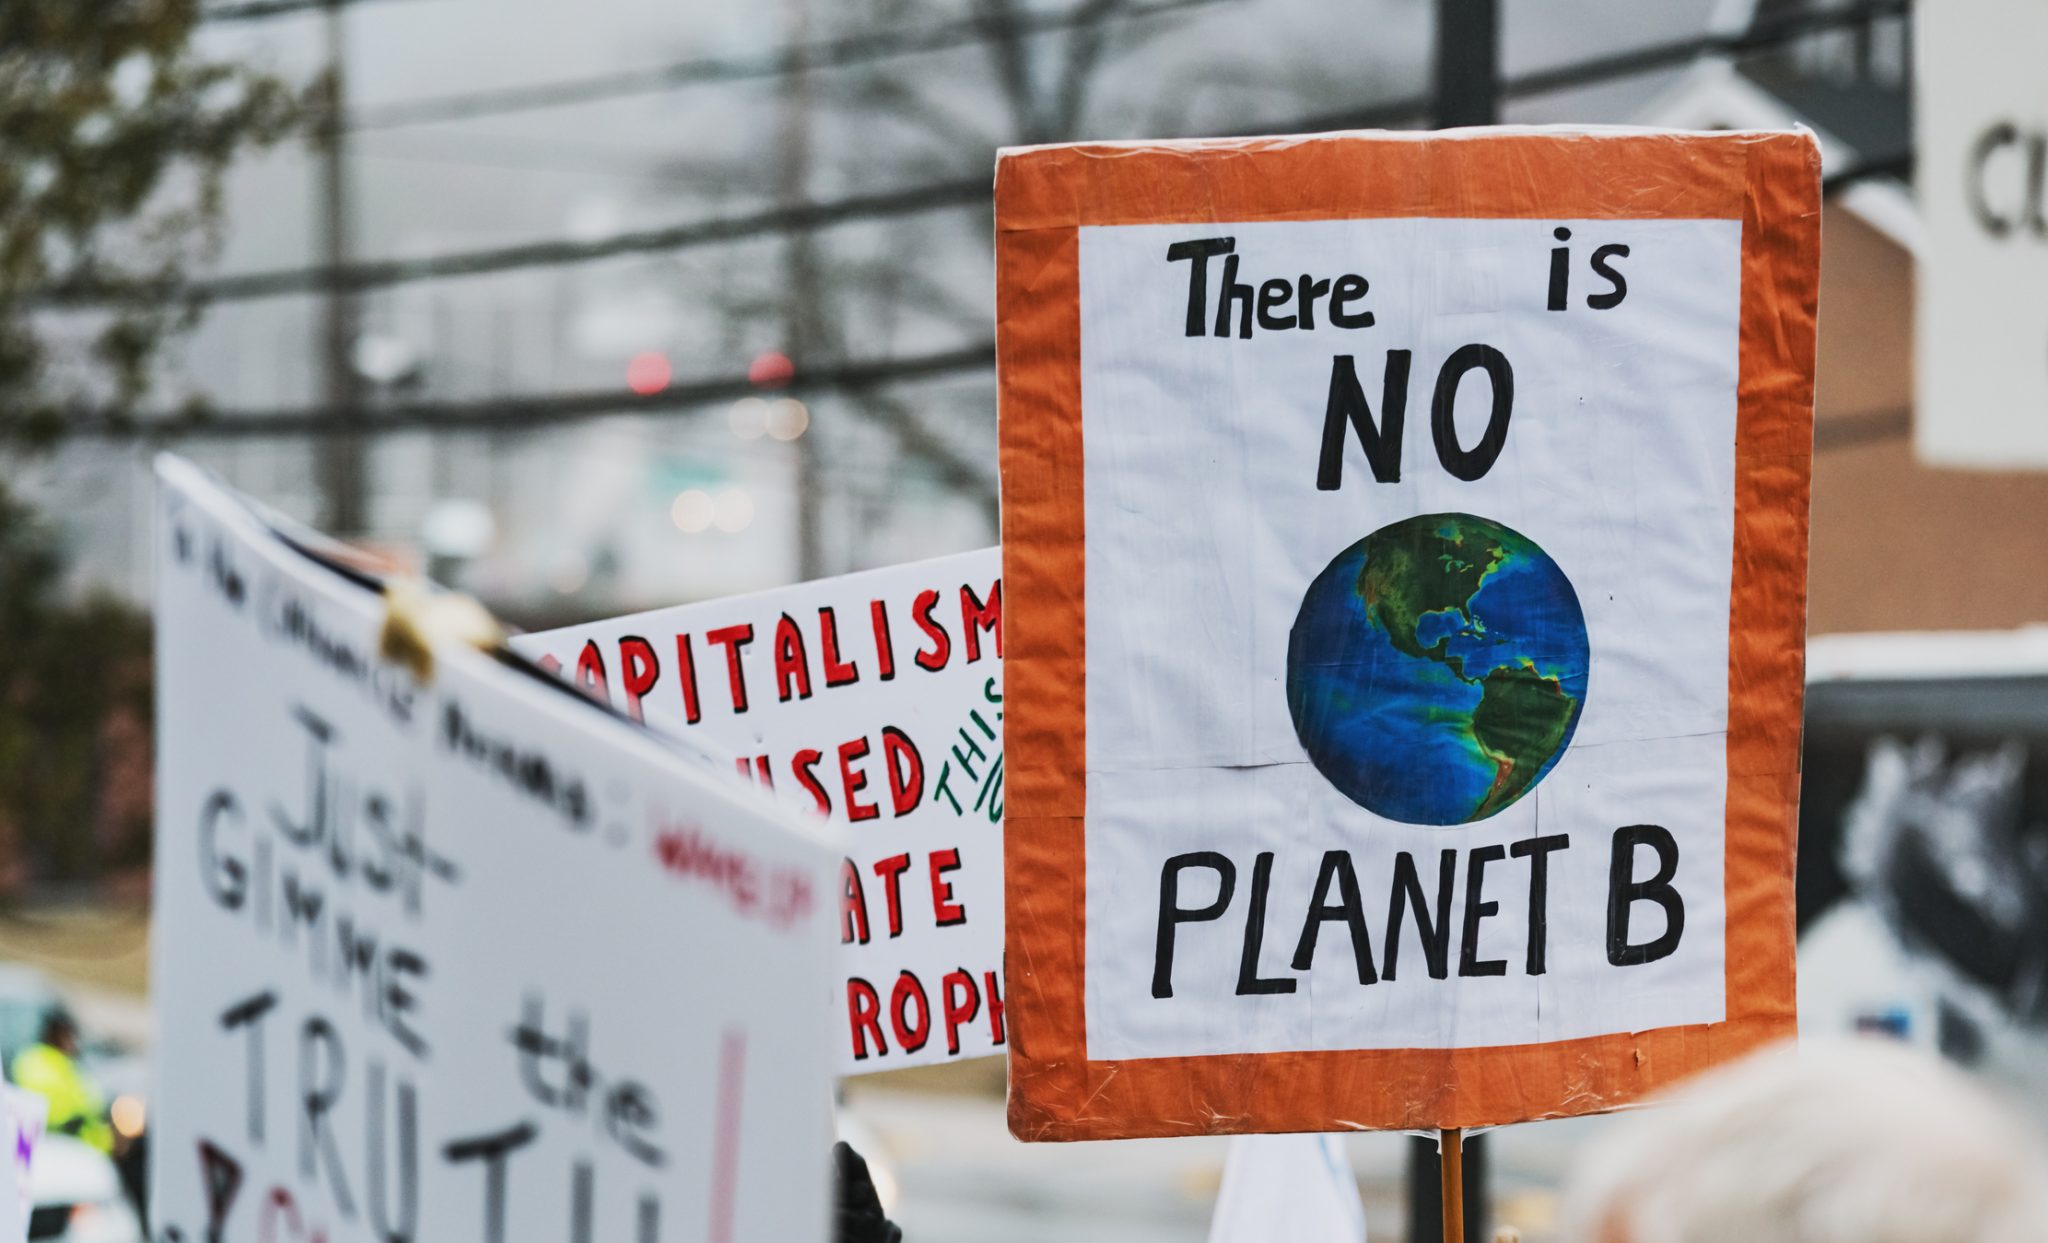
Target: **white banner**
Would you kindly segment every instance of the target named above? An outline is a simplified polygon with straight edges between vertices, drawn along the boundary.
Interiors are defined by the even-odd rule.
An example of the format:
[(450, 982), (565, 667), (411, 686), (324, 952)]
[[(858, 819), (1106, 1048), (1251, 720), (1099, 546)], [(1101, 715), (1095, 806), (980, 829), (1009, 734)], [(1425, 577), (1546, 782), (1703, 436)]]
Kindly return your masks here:
[(1926, 224), (1927, 243), (1918, 265), (1916, 442), (1923, 457), (1937, 464), (1981, 467), (2048, 467), (2048, 172), (2048, 80), (2039, 69), (2039, 53), (2048, 43), (2048, 8), (2032, 0), (1944, 0), (1916, 12), (1917, 195)]
[(153, 1215), (159, 1238), (259, 1243), (661, 1243), (824, 1238), (831, 1133), (829, 1059), (813, 1016), (828, 978), (831, 848), (827, 835), (540, 677), (462, 647), (438, 648), (428, 683), (377, 654), (384, 607), (377, 591), (303, 554), (190, 464), (166, 456), (157, 465), (158, 854), (153, 979), (157, 1018)]
[(726, 748), (739, 768), (813, 814), (822, 813), (851, 826), (837, 887), (843, 974), (832, 1025), (842, 1072), (859, 1074), (1003, 1052), (1001, 819), (1002, 782), (1001, 584), (999, 550), (988, 549), (750, 595), (681, 606), (515, 638), (513, 647), (570, 677), (589, 693), (682, 738)]

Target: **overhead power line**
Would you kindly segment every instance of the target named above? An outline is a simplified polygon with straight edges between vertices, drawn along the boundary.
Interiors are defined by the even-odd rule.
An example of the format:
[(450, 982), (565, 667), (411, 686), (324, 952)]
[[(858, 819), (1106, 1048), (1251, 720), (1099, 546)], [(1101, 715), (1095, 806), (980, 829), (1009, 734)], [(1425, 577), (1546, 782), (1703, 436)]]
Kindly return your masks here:
[[(1499, 92), (1503, 99), (1528, 98), (1684, 66), (1706, 57), (1755, 55), (1807, 36), (1863, 26), (1909, 13), (1910, 0), (1871, 0), (1863, 5), (1835, 9), (1798, 11), (1757, 24), (1738, 34), (1708, 34), (1648, 45), (1504, 77)], [(1359, 107), (1329, 112), (1298, 119), (1295, 126), (1301, 131), (1380, 127), (1429, 117), (1436, 103), (1433, 93), (1419, 93)]]
[(348, 8), (375, 0), (238, 0), (238, 2), (213, 4), (201, 7), (198, 20), (208, 22), (230, 22), (256, 20), (324, 11), (330, 8)]
[(1508, 90), (1519, 95), (1539, 95), (1578, 86), (1583, 81), (1603, 81), (1683, 65), (1699, 57), (1756, 55), (1809, 35), (1867, 25), (1908, 14), (1912, 7), (1908, 0), (1872, 0), (1855, 7), (1796, 10), (1758, 24), (1736, 34), (1711, 34), (1630, 49), (1569, 65), (1534, 71), (1507, 79)]
[[(1228, 2), (1224, 0), (1155, 0), (1104, 13), (1081, 4), (1060, 12), (1030, 13), (1002, 23), (981, 17), (957, 19), (916, 29), (877, 31), (797, 44), (749, 55), (695, 58), (647, 68), (402, 101), (359, 110), (350, 117), (350, 129), (366, 130), (455, 121), (549, 109), (664, 92), (695, 85), (784, 77), (795, 72), (840, 68), (982, 44), (1001, 37), (1050, 33), (1113, 21), (1119, 23), (1158, 17)], [(272, 3), (298, 4), (309, 0), (268, 0)]]
[[(201, 279), (153, 291), (161, 295), (205, 303), (324, 291), (337, 284), (355, 291), (439, 278), (480, 275), (527, 268), (565, 265), (634, 254), (668, 252), (720, 242), (820, 228), (855, 220), (894, 217), (989, 200), (993, 177), (985, 175), (758, 211), (646, 230), (631, 231), (592, 241), (551, 240), (410, 259), (368, 261), (339, 268), (307, 266)], [(40, 299), (48, 305), (91, 305), (109, 300), (105, 290), (91, 286), (49, 289)]]
[[(460, 400), (407, 402), (373, 410), (339, 413), (322, 408), (225, 412), (200, 422), (169, 418), (123, 421), (101, 416), (80, 416), (68, 425), (69, 433), (107, 437), (158, 434), (198, 438), (233, 439), (326, 433), (344, 427), (360, 428), (365, 434), (406, 430), (527, 430), (609, 415), (661, 413), (756, 395), (760, 388), (742, 375), (673, 384), (659, 393), (641, 397), (615, 389)], [(990, 341), (907, 358), (851, 361), (799, 373), (795, 384), (805, 393), (829, 391), (866, 395), (889, 383), (992, 371), (995, 363), (995, 343)], [(1870, 177), (1911, 175), (1913, 160), (1911, 153), (1863, 161), (1824, 177), (1823, 194), (1831, 195)], [(1898, 432), (1894, 419), (1857, 421), (1853, 430), (1821, 432), (1817, 447), (1824, 449), (1866, 438), (1879, 439)]]
[[(774, 208), (656, 229), (628, 232), (589, 242), (557, 240), (403, 260), (384, 260), (351, 265), (339, 271), (340, 283), (356, 291), (442, 277), (473, 276), (539, 266), (554, 266), (643, 253), (666, 252), (762, 235), (825, 227), (839, 223), (912, 214), (989, 201), (991, 178), (978, 176), (821, 202)], [(310, 266), (198, 280), (163, 292), (201, 302), (228, 301), (326, 290), (332, 269)], [(1863, 163), (1830, 175), (1829, 187), (1878, 176), (1910, 173), (1910, 154)], [(49, 304), (88, 304), (100, 300), (97, 290), (56, 290), (44, 295)]]
[[(337, 284), (356, 291), (419, 281), (580, 263), (636, 254), (668, 252), (697, 246), (987, 203), (992, 179), (985, 174), (636, 231), (592, 241), (558, 239), (415, 258), (362, 262), (338, 270), (308, 266), (205, 278), (170, 289), (141, 291), (204, 303), (323, 291)], [(1858, 8), (1795, 14), (1737, 36), (1708, 35), (1515, 76), (1503, 85), (1503, 97), (1521, 97), (1610, 80), (1687, 62), (1702, 55), (1757, 52), (1801, 36), (1864, 24), (1907, 13), (1907, 0), (1875, 0)], [(1340, 112), (1327, 113), (1259, 127), (1246, 133), (1286, 133), (1389, 125), (1426, 116), (1433, 103), (1428, 95), (1418, 95)], [(40, 299), (45, 305), (89, 305), (138, 296), (136, 292), (84, 283), (47, 289)]]
[[(236, 439), (351, 431), (367, 435), (405, 430), (529, 430), (595, 417), (668, 412), (760, 395), (761, 387), (743, 375), (678, 382), (653, 395), (638, 395), (616, 388), (579, 392), (453, 400), (411, 401), (375, 408), (336, 412), (325, 407), (232, 412), (201, 419), (177, 418), (123, 422), (100, 415), (79, 415), (66, 424), (66, 434), (110, 438), (156, 435), (188, 439)], [(874, 360), (853, 360), (801, 371), (793, 387), (807, 395), (823, 392), (863, 392), (881, 384), (991, 370), (995, 362), (995, 343), (984, 341), (930, 354)]]
[[(783, 76), (798, 70), (837, 68), (983, 43), (1001, 35), (1046, 33), (1101, 22), (1104, 16), (1076, 10), (1029, 15), (997, 28), (984, 18), (967, 18), (915, 30), (866, 33), (745, 56), (700, 58), (644, 69), (405, 101), (360, 111), (351, 120), (352, 129), (377, 129), (533, 111), (661, 92), (693, 85)], [(1855, 8), (1794, 12), (1735, 34), (1709, 34), (1654, 44), (1513, 76), (1501, 83), (1503, 98), (1536, 95), (1682, 65), (1703, 56), (1755, 54), (1802, 36), (1861, 25), (1909, 12), (1909, 0), (1877, 0)], [(1340, 128), (1387, 124), (1428, 115), (1435, 103), (1433, 95), (1421, 94), (1305, 119), (1291, 129)], [(1220, 0), (1159, 0), (1109, 15), (1117, 21), (1139, 20), (1224, 2)], [(257, 0), (261, 4), (317, 6), (318, 0)]]

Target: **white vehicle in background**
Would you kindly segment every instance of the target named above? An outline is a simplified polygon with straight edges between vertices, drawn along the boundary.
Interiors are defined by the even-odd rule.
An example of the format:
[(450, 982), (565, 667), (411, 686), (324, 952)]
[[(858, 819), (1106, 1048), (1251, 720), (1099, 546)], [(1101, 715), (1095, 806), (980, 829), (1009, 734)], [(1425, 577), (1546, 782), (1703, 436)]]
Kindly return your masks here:
[(30, 1171), (31, 1207), (27, 1238), (42, 1243), (144, 1243), (143, 1227), (123, 1188), (112, 1159), (97, 1150), (66, 1135), (45, 1135), (35, 1149)]
[[(36, 1148), (30, 1171), (31, 1210), (28, 1239), (56, 1243), (143, 1243), (144, 1233), (139, 1214), (127, 1194), (114, 1160), (91, 1146), (62, 1134), (46, 1134)], [(88, 1030), (82, 1033), (81, 1066), (107, 1094), (112, 1121), (124, 1147), (141, 1140), (147, 1115), (143, 1095), (148, 1071), (143, 1060), (121, 1044)], [(11, 1067), (15, 1055), (36, 1041), (44, 1016), (67, 1003), (46, 975), (28, 966), (0, 963), (0, 1066)]]

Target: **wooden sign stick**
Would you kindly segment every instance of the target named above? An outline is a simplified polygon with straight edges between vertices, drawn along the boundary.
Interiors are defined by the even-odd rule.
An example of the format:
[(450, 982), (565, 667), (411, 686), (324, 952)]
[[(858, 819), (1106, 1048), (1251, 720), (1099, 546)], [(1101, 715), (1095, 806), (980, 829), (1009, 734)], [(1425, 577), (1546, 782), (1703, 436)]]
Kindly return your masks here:
[(1454, 1128), (1439, 1131), (1441, 1201), (1444, 1243), (1463, 1243), (1464, 1236), (1462, 1180), (1462, 1132)]

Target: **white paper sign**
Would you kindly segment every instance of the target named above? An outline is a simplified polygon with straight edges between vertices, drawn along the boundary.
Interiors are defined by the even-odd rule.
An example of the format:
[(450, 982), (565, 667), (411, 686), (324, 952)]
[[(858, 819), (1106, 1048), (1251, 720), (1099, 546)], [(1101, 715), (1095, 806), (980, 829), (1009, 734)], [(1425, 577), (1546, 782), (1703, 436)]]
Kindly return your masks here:
[(158, 462), (158, 854), (153, 988), (157, 1012), (153, 1222), (161, 1238), (234, 1243), (661, 1243), (824, 1238), (831, 1131), (829, 1053), (812, 1017), (827, 982), (833, 846), (824, 832), (532, 672), (459, 647), (440, 648), (429, 684), (379, 657), (380, 595), (296, 550), (190, 464), (167, 456)]
[(1209, 1243), (1366, 1243), (1366, 1222), (1357, 1182), (1338, 1136), (1329, 1134), (1235, 1135), (1231, 1142), (1209, 1236)]
[(998, 314), (1011, 783), (1005, 846), (1012, 1133), (1032, 1141), (1197, 1133), (1470, 1127), (1606, 1109), (1789, 1031), (1793, 1016), (1790, 858), (1795, 816), (1819, 194), (1818, 150), (1805, 134), (1509, 129), (1032, 147), (1002, 154), (997, 176)]
[(750, 595), (670, 608), (515, 638), (514, 647), (659, 729), (730, 750), (738, 767), (812, 814), (822, 813), (851, 826), (837, 893), (843, 973), (831, 1024), (843, 1073), (886, 1070), (1003, 1052), (1001, 817), (1003, 787), (1000, 562), (998, 549), (984, 550)]
[[(1392, 367), (1408, 367), (1416, 389), (1398, 481), (1378, 482), (1355, 438), (1345, 443), (1337, 487), (1316, 488), (1335, 347), (1316, 332), (1272, 332), (1227, 344), (1185, 334), (1188, 265), (1162, 261), (1185, 225), (1081, 229), (1081, 376), (1086, 462), (1089, 861), (1132, 882), (1088, 887), (1086, 987), (1091, 1060), (1323, 1049), (1497, 1047), (1723, 1019), (1722, 870), (1741, 225), (1733, 220), (1528, 221), (1405, 219), (1223, 225), (1252, 274), (1345, 272), (1371, 259), (1375, 339), (1345, 342), (1376, 413)], [(1369, 556), (1421, 600), (1414, 643), (1446, 650), (1462, 681), (1424, 659), (1407, 703), (1356, 713), (1359, 690), (1319, 671), (1347, 657), (1351, 602), (1376, 589), (1361, 576)], [(1663, 828), (1664, 857), (1684, 860), (1685, 936), (1666, 952), (1619, 975), (1606, 954), (1613, 830), (1650, 821)], [(1208, 848), (1233, 858), (1238, 886), (1271, 902), (1276, 931), (1246, 974), (1241, 921), (1189, 921), (1161, 940), (1162, 862)], [(1510, 698), (1525, 660), (1532, 694), (1555, 697), (1565, 724), (1527, 772), (1428, 722), (1494, 695)], [(1548, 311), (1544, 256), (1554, 231), (1626, 250), (1627, 313)], [(1460, 387), (1459, 444), (1480, 445), (1499, 391), (1517, 396), (1498, 470), (1457, 472), (1440, 462), (1429, 415), (1444, 374)], [(1330, 953), (1296, 953), (1305, 913), (1343, 896), (1325, 853), (1348, 848), (1378, 956), (1332, 932)], [(1200, 912), (1217, 898), (1219, 864), (1197, 858), (1180, 874), (1176, 908)], [(1414, 752), (1398, 758), (1371, 731), (1414, 714)], [(1403, 930), (1394, 911), (1408, 892), (1425, 894), (1436, 927)], [(1376, 689), (1398, 697), (1403, 652), (1389, 649)], [(1472, 341), (1513, 367), (1496, 387)], [(1245, 425), (1258, 427), (1262, 452), (1247, 456), (1238, 443)], [(1497, 599), (1516, 621), (1485, 617)]]
[(1917, 196), (1927, 225), (1926, 247), (1917, 268), (1918, 395), (1915, 416), (1917, 448), (1932, 463), (1977, 467), (2048, 467), (2048, 170), (2048, 77), (2042, 74), (2038, 56), (2048, 44), (2048, 8), (2031, 0), (1947, 0), (1916, 15)]

